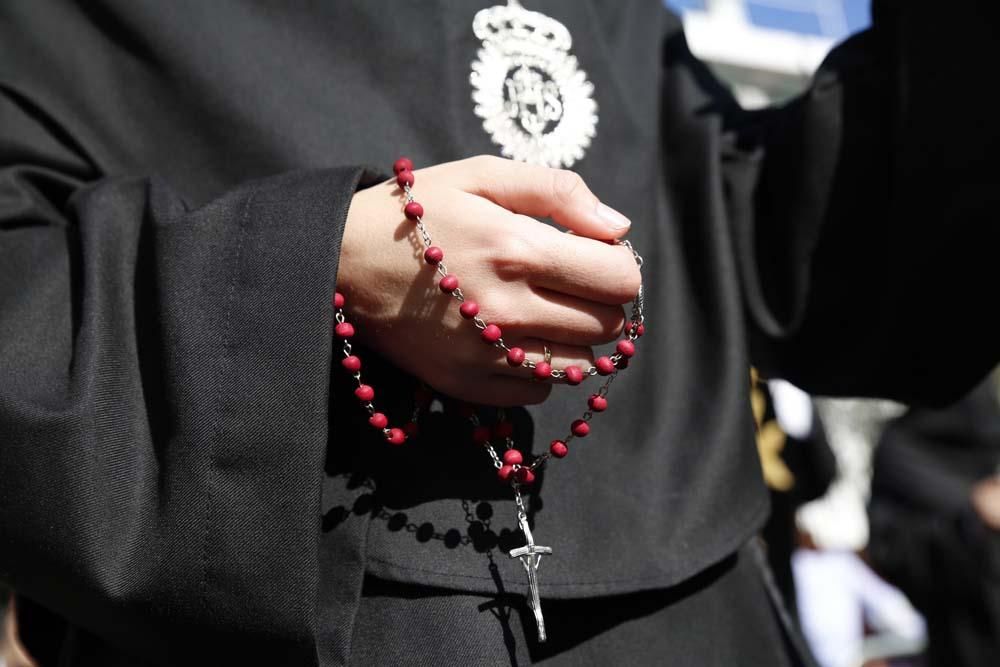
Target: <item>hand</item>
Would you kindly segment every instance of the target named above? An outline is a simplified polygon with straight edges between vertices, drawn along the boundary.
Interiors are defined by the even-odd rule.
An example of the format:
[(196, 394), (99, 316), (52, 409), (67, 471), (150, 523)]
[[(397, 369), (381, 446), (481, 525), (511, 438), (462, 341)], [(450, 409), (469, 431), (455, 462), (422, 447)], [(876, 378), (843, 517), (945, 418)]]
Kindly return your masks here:
[[(601, 203), (575, 173), (482, 156), (415, 171), (414, 197), (425, 207), (424, 220), (435, 244), (444, 250), (447, 269), (458, 277), (465, 297), (479, 303), (483, 320), (501, 327), (505, 343), (525, 349), (530, 360), (541, 361), (544, 341), (550, 348), (555, 369), (575, 364), (586, 370), (594, 358), (589, 346), (613, 341), (626, 323), (621, 305), (633, 299), (640, 285), (640, 274), (629, 249), (605, 242), (628, 232), (629, 220)], [(504, 406), (542, 403), (552, 390), (550, 382), (532, 382), (529, 369), (509, 367), (502, 351), (483, 342), (475, 325), (459, 316), (457, 300), (438, 289), (439, 274), (423, 258), (424, 246), (414, 223), (404, 218), (402, 193), (393, 180), (357, 193), (352, 201), (343, 238), (337, 289), (346, 296), (348, 320), (356, 325), (358, 339), (438, 391), (475, 403)], [(575, 234), (563, 233), (528, 216), (549, 217)]]
[(1000, 475), (979, 481), (974, 485), (971, 496), (972, 505), (979, 517), (987, 527), (995, 531), (1000, 531)]

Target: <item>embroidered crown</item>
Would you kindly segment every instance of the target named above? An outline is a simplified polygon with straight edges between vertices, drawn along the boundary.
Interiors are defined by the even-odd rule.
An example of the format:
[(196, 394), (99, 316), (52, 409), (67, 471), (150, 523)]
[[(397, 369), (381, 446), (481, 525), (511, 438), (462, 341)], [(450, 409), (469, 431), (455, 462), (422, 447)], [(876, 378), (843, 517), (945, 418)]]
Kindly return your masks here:
[(569, 50), (572, 42), (569, 30), (559, 22), (541, 13), (523, 9), (519, 4), (513, 3), (505, 6), (495, 6), (482, 10), (475, 15), (473, 22), (473, 29), (476, 36), (484, 42), (493, 42), (501, 45), (515, 43), (521, 46), (530, 45), (537, 48)]

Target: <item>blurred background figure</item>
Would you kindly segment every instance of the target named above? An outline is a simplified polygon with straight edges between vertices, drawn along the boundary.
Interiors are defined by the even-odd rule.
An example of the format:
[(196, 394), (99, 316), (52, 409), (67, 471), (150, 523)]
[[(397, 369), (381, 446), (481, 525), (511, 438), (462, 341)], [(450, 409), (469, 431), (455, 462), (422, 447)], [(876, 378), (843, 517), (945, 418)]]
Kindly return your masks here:
[(922, 665), (918, 659), (926, 645), (926, 628), (924, 620), (900, 590), (882, 580), (857, 553), (844, 549), (820, 549), (805, 536), (803, 546), (794, 553), (792, 560), (799, 599), (799, 617), (803, 632), (818, 663), (823, 667), (874, 667), (878, 665)]
[(757, 445), (763, 473), (771, 498), (771, 514), (762, 534), (767, 547), (768, 559), (777, 587), (791, 616), (797, 618), (797, 596), (792, 570), (792, 555), (798, 540), (795, 518), (797, 509), (803, 504), (820, 497), (828, 490), (836, 475), (836, 460), (808, 395), (790, 384), (780, 380), (764, 381), (752, 370), (751, 404), (757, 429)]
[(889, 424), (876, 451), (872, 487), (870, 556), (876, 569), (905, 592), (927, 618), (929, 632), (928, 665), (950, 667), (1000, 665), (1000, 426), (1000, 373), (996, 373), (959, 403), (942, 410), (913, 409)]
[(926, 646), (925, 622), (903, 593), (877, 576), (860, 556), (867, 544), (868, 529), (865, 511), (870, 479), (870, 455), (875, 439), (863, 436), (883, 421), (876, 418), (895, 407), (884, 402), (823, 400), (833, 420), (839, 457), (831, 447), (813, 398), (782, 379), (763, 382), (753, 373), (752, 407), (758, 427), (757, 443), (764, 477), (771, 494), (772, 513), (762, 533), (777, 588), (791, 617), (798, 625), (820, 667), (854, 667), (884, 665), (890, 656), (894, 665), (920, 664), (901, 661), (905, 655), (915, 659)]
[(870, 497), (873, 451), (885, 424), (905, 410), (904, 406), (888, 401), (861, 399), (817, 399), (815, 403), (824, 423), (829, 441), (837, 459), (837, 477), (824, 496), (799, 508), (796, 516), (799, 544), (792, 561), (797, 590), (799, 616), (804, 635), (822, 667), (857, 667), (861, 665), (917, 665), (927, 643), (925, 621), (902, 592), (880, 578), (868, 565), (867, 556), (870, 531), (866, 508)]

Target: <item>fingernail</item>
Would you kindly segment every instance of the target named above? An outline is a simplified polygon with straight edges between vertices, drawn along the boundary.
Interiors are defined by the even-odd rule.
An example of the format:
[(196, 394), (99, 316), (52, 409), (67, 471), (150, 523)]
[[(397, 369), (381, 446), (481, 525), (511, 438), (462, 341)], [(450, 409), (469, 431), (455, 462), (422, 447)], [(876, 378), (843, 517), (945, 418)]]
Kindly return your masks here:
[(599, 203), (597, 207), (597, 213), (600, 218), (607, 223), (610, 228), (616, 231), (627, 229), (630, 227), (631, 223), (629, 219), (619, 212), (603, 203)]

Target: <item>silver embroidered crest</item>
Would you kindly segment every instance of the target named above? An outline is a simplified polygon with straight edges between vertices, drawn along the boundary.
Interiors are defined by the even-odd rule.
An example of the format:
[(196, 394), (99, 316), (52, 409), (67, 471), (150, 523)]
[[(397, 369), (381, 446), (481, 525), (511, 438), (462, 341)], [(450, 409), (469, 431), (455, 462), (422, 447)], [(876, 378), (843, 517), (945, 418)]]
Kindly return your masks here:
[(596, 132), (598, 118), (593, 86), (570, 51), (572, 41), (568, 29), (558, 21), (538, 12), (525, 10), (517, 0), (510, 0), (507, 6), (495, 6), (479, 11), (473, 21), (474, 34), (484, 43), (472, 65), (470, 79), (473, 89), (474, 112), (483, 120), (483, 127), (500, 147), (502, 155), (521, 161), (555, 167), (568, 167), (582, 158)]

